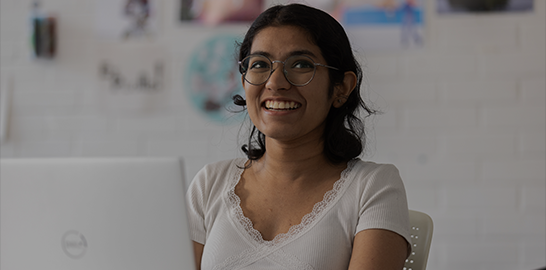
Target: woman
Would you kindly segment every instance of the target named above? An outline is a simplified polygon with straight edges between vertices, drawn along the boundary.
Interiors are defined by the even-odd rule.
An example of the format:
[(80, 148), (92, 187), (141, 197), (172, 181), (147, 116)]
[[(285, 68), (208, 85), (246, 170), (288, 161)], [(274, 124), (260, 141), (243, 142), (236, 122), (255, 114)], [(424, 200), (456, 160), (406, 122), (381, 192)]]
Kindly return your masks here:
[(188, 191), (188, 202), (191, 236), (194, 242), (196, 261), (200, 269), (401, 269), (410, 249), (408, 213), (405, 191), (397, 169), (393, 166), (361, 161), (358, 157), (363, 149), (361, 140), (362, 124), (356, 116), (360, 107), (373, 114), (363, 103), (359, 93), (361, 78), (360, 68), (354, 57), (347, 37), (341, 25), (327, 13), (302, 5), (274, 6), (261, 14), (251, 26), (240, 47), (240, 67), (246, 100), (239, 96), (234, 99), (236, 104), (245, 106), (254, 126), (248, 144), (242, 147), (248, 159), (235, 159), (208, 165), (197, 174)]

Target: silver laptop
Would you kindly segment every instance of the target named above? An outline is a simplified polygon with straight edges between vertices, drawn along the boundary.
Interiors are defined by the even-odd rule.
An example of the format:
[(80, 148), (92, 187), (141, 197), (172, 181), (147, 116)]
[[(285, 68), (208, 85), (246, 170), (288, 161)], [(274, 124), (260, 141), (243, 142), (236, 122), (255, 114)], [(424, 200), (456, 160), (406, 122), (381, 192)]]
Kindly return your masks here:
[(55, 159), (0, 159), (0, 270), (37, 269), (73, 270), (140, 269), (194, 269), (193, 253), (186, 218), (184, 176), (181, 161), (177, 158), (75, 158)]

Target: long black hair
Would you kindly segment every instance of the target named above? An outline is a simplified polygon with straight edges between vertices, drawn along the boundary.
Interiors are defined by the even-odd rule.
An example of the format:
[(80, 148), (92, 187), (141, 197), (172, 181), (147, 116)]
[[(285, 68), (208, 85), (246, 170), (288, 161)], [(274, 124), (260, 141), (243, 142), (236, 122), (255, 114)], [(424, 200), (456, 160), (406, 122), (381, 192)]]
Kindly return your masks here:
[[(358, 62), (355, 58), (348, 38), (342, 26), (335, 19), (325, 12), (305, 5), (296, 4), (273, 6), (262, 13), (251, 25), (239, 47), (239, 62), (249, 55), (254, 38), (262, 29), (272, 26), (296, 26), (306, 31), (314, 43), (319, 47), (327, 65), (337, 67), (340, 71), (329, 69), (330, 84), (329, 89), (329, 98), (333, 95), (334, 87), (343, 83), (344, 72), (351, 71), (357, 75), (357, 83), (355, 88), (347, 98), (346, 102), (339, 108), (331, 107), (326, 119), (326, 124), (324, 132), (324, 153), (331, 163), (337, 164), (348, 161), (358, 156), (363, 152), (365, 143), (365, 135), (364, 124), (359, 116), (361, 108), (369, 115), (376, 113), (368, 107), (361, 98), (360, 91), (362, 80), (362, 71)], [(253, 125), (247, 143), (241, 148), (250, 160), (256, 160), (262, 157), (266, 150), (265, 135)], [(246, 101), (239, 94), (233, 97), (235, 105), (246, 106)]]

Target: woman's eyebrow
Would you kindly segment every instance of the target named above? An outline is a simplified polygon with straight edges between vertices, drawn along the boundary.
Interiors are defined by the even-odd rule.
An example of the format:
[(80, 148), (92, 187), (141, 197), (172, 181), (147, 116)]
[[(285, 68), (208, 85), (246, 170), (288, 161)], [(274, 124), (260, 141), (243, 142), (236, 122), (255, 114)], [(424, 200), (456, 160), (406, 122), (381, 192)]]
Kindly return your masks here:
[(294, 51), (289, 54), (289, 56), (300, 55), (306, 55), (314, 57), (316, 57), (314, 53), (308, 50), (296, 50), (298, 51)]
[[(316, 57), (316, 55), (312, 52), (309, 50), (297, 50), (289, 53), (287, 56), (288, 57), (296, 55), (307, 55), (312, 57)], [(250, 54), (255, 55), (261, 55), (271, 58), (271, 54), (265, 51), (255, 51)]]
[(269, 58), (270, 58), (271, 54), (267, 53), (269, 52), (261, 51), (254, 51), (253, 53), (252, 51), (250, 55), (260, 55), (265, 56)]

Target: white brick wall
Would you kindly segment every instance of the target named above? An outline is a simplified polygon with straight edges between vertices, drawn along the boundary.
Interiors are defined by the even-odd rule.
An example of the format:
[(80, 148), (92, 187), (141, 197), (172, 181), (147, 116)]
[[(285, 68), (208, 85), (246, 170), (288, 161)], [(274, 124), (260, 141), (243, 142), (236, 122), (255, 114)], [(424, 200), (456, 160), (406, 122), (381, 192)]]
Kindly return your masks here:
[[(434, 11), (436, 1), (426, 0), (426, 46), (419, 50), (390, 52), (362, 51), (358, 57), (364, 61), (367, 78), (366, 96), (385, 114), (371, 118), (369, 149), (365, 157), (378, 162), (389, 162), (398, 165), (406, 185), (410, 207), (430, 214), (436, 223), (428, 269), (535, 269), (546, 265), (546, 1), (536, 0), (534, 11), (527, 13), (438, 16)], [(29, 0), (0, 0), (0, 77), (3, 92), (11, 79), (13, 83), (9, 137), (1, 144), (1, 157), (96, 156), (149, 156), (182, 155), (186, 160), (187, 174), (190, 178), (206, 163), (242, 155), (239, 148), (247, 129), (235, 124), (223, 126), (208, 121), (192, 108), (185, 96), (181, 73), (192, 51), (205, 38), (221, 32), (244, 33), (245, 26), (183, 28), (176, 23), (176, 0), (160, 0), (159, 11), (162, 16), (157, 44), (165, 48), (170, 60), (169, 85), (174, 97), (163, 112), (145, 116), (134, 116), (105, 112), (96, 102), (98, 42), (93, 33), (95, 25), (95, 5), (93, 0), (43, 0), (44, 8), (59, 14), (59, 54), (55, 61), (31, 61), (28, 56), (27, 27)]]

